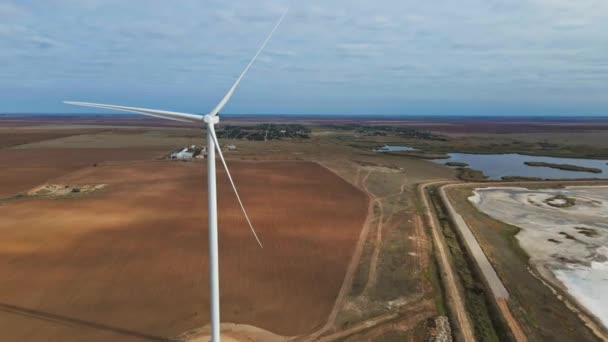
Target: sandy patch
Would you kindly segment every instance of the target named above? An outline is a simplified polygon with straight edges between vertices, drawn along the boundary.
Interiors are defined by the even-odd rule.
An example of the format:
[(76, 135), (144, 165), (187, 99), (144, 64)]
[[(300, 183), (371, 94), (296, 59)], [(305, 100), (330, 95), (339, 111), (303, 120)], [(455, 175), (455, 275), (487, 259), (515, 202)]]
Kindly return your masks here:
[[(608, 326), (608, 297), (603, 295), (608, 289), (608, 187), (603, 186), (570, 187), (563, 189), (553, 189), (531, 190), (522, 188), (504, 187), (475, 189), (474, 195), (468, 199), (479, 209), (494, 218), (523, 229), (516, 236), (523, 249), (531, 256), (531, 263), (539, 268), (549, 270), (552, 274), (540, 270), (547, 278), (555, 283), (556, 279), (561, 282), (560, 286), (565, 289), (606, 326)], [(566, 202), (560, 200), (556, 202), (555, 197), (561, 195), (574, 201), (574, 205), (565, 207), (558, 205)]]

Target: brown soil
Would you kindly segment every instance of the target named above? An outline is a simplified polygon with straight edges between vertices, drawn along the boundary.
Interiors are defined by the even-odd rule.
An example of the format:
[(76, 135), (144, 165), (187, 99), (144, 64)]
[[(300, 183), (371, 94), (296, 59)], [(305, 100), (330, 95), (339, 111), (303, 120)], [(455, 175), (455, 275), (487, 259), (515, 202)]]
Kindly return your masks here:
[(123, 149), (70, 149), (57, 148), (53, 149), (0, 149), (0, 198), (11, 196), (17, 193), (29, 190), (63, 174), (85, 167), (91, 167), (95, 164), (103, 162), (138, 160), (151, 159), (162, 155), (168, 151), (159, 148)]
[[(6, 340), (155, 340), (177, 335), (208, 323), (206, 202), (203, 163), (178, 163), (166, 160), (105, 165), (85, 168), (60, 178), (61, 183), (107, 184), (105, 190), (86, 197), (52, 200), (32, 200), (10, 203), (0, 207), (0, 255), (0, 279), (0, 330)], [(230, 162), (231, 168), (245, 204), (264, 244), (264, 249), (259, 248), (249, 231), (223, 173), (219, 172), (218, 179), (220, 218), (220, 250), (222, 321), (249, 324), (283, 335), (303, 334), (321, 326), (326, 320), (341, 286), (367, 213), (368, 201), (366, 195), (319, 165), (305, 162)]]
[(28, 129), (14, 128), (8, 129), (3, 124), (0, 128), (0, 148), (4, 148), (14, 146), (47, 140), (61, 138), (69, 136), (94, 132), (93, 130), (78, 130), (68, 129), (60, 130)]

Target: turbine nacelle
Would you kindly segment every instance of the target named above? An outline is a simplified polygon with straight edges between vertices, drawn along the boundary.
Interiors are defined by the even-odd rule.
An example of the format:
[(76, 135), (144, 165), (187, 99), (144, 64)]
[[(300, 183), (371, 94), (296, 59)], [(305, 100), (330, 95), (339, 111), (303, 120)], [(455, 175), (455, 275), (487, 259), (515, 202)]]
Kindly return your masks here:
[(203, 116), (203, 121), (208, 124), (215, 124), (219, 123), (219, 114), (215, 115), (207, 114)]

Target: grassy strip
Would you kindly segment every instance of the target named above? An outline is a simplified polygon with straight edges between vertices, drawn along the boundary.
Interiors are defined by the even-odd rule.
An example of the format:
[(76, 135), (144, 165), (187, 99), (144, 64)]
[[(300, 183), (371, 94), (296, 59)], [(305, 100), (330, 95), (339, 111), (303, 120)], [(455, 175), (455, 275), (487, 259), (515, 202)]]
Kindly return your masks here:
[[(412, 249), (411, 242), (407, 237), (412, 233), (408, 224), (405, 218), (398, 217), (384, 223), (382, 245), (380, 250), (377, 273), (377, 279), (375, 285), (370, 292), (370, 296), (373, 300), (380, 301), (389, 301), (398, 299), (405, 294), (409, 294), (418, 291), (419, 284), (422, 280), (414, 275), (412, 268), (417, 266), (414, 258), (408, 258), (404, 259)], [(400, 222), (395, 224), (394, 221)]]
[[(428, 267), (424, 275), (426, 280), (430, 283), (433, 289), (435, 307), (439, 315), (448, 316), (448, 311), (445, 298), (445, 290), (441, 281), (441, 276), (438, 257), (433, 243), (433, 239), (430, 237), (428, 241), (429, 259)], [(432, 233), (426, 219), (426, 212), (423, 207), (421, 199), (417, 198), (414, 202), (414, 206), (416, 214), (421, 217), (424, 229), (427, 236), (432, 237)]]
[[(354, 276), (351, 290), (349, 296), (355, 297), (360, 295), (365, 287), (368, 280), (369, 269), (373, 252), (375, 236), (377, 228), (377, 224), (375, 220), (371, 225), (367, 238), (364, 243), (362, 254)], [(379, 209), (376, 203), (373, 210), (375, 219), (379, 216)]]
[(481, 171), (469, 168), (461, 168), (460, 167), (458, 176), (461, 180), (466, 181), (470, 181), (475, 182), (484, 181), (488, 179), (488, 176), (487, 176)]
[(608, 158), (608, 151), (604, 148), (585, 145), (574, 145), (556, 144), (549, 146), (542, 143), (538, 143), (519, 141), (502, 141), (498, 143), (487, 144), (485, 140), (481, 139), (474, 139), (466, 140), (450, 138), (446, 141), (427, 141), (423, 143), (415, 141), (407, 141), (401, 143), (416, 148), (424, 149), (430, 152), (449, 153), (497, 154), (505, 154), (514, 153), (537, 156), (544, 156), (574, 158), (580, 158), (603, 159)]
[(487, 290), (479, 276), (474, 270), (473, 262), (468, 255), (462, 246), (462, 242), (454, 231), (451, 225), (439, 198), (435, 188), (429, 190), (431, 201), (436, 211), (446, 243), (450, 252), (457, 273), (465, 292), (466, 308), (473, 322), (475, 333), (478, 340), (483, 341), (501, 341), (507, 338), (503, 332), (505, 327), (497, 326), (500, 321), (499, 317), (494, 317), (486, 292)]
[(430, 257), (429, 266), (425, 274), (426, 280), (430, 282), (433, 288), (435, 308), (436, 308), (438, 315), (448, 316), (448, 311), (446, 306), (445, 297), (445, 290), (440, 280), (440, 272), (439, 268), (436, 254), (433, 247)]
[(527, 161), (523, 163), (528, 166), (535, 167), (547, 167), (561, 170), (572, 171), (586, 172), (595, 173), (602, 173), (602, 170), (598, 168), (594, 168), (575, 165), (569, 164), (560, 164), (543, 162), (531, 161)]
[(445, 164), (446, 166), (457, 167), (468, 167), (469, 165), (468, 163), (462, 162), (446, 162)]

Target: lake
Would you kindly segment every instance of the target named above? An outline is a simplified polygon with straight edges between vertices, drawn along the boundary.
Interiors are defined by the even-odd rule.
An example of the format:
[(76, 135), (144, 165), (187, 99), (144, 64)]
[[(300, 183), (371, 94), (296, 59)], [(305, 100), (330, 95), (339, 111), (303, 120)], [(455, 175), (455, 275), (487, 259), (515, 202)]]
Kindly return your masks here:
[[(449, 159), (436, 159), (431, 161), (437, 163), (444, 164), (447, 162), (463, 162), (469, 164), (470, 168), (482, 171), (486, 175), (491, 179), (499, 180), (504, 176), (539, 177), (539, 178), (556, 179), (595, 178), (608, 178), (608, 160), (600, 160), (573, 158), (565, 158), (534, 156), (518, 154), (478, 154), (456, 153), (449, 153)], [(559, 164), (568, 164), (601, 169), (603, 173), (595, 173), (576, 171), (569, 171), (556, 169), (545, 167), (534, 167), (523, 164), (527, 161), (535, 161)]]

